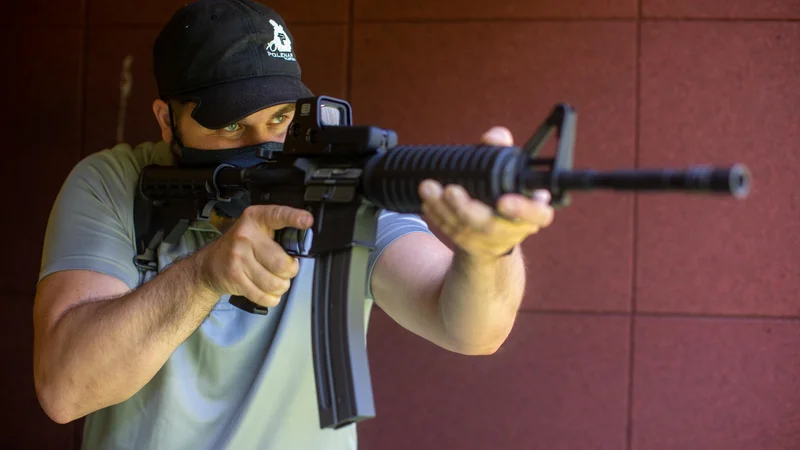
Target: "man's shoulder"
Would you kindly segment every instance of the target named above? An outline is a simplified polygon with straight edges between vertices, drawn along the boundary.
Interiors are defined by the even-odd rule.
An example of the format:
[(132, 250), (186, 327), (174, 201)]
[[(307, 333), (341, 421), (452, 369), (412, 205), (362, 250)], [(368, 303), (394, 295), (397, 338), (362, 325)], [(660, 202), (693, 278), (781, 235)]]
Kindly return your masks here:
[(116, 172), (127, 171), (140, 172), (142, 168), (150, 164), (169, 165), (174, 164), (174, 158), (167, 143), (163, 141), (146, 141), (132, 147), (129, 143), (119, 143), (111, 147), (93, 153), (85, 157), (77, 164), (76, 168), (83, 169), (91, 169), (103, 172), (108, 171)]
[(174, 165), (174, 158), (168, 144), (163, 141), (146, 141), (133, 146), (127, 143), (119, 143), (111, 147), (90, 154), (81, 159), (73, 168), (69, 176), (69, 181), (74, 181), (91, 185), (115, 185), (133, 186), (139, 174), (144, 167), (151, 164), (166, 165)]

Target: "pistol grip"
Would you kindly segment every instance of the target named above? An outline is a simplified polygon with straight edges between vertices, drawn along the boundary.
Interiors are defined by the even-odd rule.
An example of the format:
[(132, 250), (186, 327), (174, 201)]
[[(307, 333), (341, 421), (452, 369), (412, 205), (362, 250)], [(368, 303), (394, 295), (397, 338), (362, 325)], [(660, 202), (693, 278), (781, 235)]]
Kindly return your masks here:
[(241, 309), (246, 312), (254, 314), (262, 315), (266, 315), (268, 312), (268, 308), (259, 305), (251, 301), (243, 296), (236, 295), (232, 295), (229, 301), (232, 305)]

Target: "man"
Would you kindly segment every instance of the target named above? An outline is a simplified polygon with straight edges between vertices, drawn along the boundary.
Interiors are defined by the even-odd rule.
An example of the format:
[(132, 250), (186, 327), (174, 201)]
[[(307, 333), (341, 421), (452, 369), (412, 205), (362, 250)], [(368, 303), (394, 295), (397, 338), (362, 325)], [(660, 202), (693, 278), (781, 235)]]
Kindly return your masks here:
[[(309, 228), (311, 217), (306, 211), (268, 205), (247, 207), (238, 219), (189, 230), (177, 245), (158, 247), (158, 273), (144, 273), (134, 265), (133, 195), (139, 173), (143, 166), (215, 161), (247, 166), (252, 163), (251, 145), (272, 141), (283, 142), (296, 99), (313, 95), (300, 80), (300, 69), (291, 46), (292, 38), (280, 15), (253, 0), (202, 0), (180, 9), (160, 34), (154, 46), (155, 70), (160, 96), (152, 105), (164, 140), (132, 147), (122, 144), (87, 157), (74, 168), (63, 185), (50, 215), (35, 306), (35, 384), (42, 407), (55, 422), (66, 423), (85, 416), (84, 449), (356, 449), (356, 426), (333, 430), (319, 428), (311, 355), (310, 319), (313, 261), (292, 259), (272, 238), (274, 231), (284, 227)], [(522, 298), (526, 273), (518, 244), (551, 222), (553, 213), (543, 192), (535, 200), (509, 194), (496, 205), (509, 220), (493, 216), (492, 208), (469, 198), (463, 189), (425, 181), (420, 187), (425, 215), (459, 245), (455, 255), (440, 242), (416, 215), (383, 213), (379, 220), (377, 247), (370, 258), (369, 297), (402, 326), (447, 350), (470, 355), (491, 354), (508, 336)], [(250, 314), (229, 305), (229, 294), (243, 295), (271, 310), (267, 316)], [(482, 136), (485, 143), (512, 145), (509, 131), (498, 127)]]

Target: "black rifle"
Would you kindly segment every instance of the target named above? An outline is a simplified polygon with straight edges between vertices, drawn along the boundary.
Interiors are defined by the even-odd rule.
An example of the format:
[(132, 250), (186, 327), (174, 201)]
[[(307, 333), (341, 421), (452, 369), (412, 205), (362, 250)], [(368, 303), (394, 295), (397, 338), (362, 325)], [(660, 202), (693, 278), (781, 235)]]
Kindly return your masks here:
[[(156, 269), (154, 252), (160, 242), (176, 243), (193, 222), (209, 221), (213, 206), (246, 196), (249, 204), (277, 204), (310, 211), (315, 218), (311, 230), (282, 229), (274, 237), (291, 256), (315, 258), (311, 325), (320, 427), (337, 428), (375, 416), (365, 337), (364, 321), (368, 256), (374, 248), (378, 216), (382, 209), (408, 214), (422, 212), (417, 188), (424, 179), (463, 186), (471, 196), (493, 206), (506, 192), (532, 196), (535, 190), (546, 189), (552, 194), (551, 206), (562, 207), (569, 203), (569, 190), (680, 191), (722, 194), (742, 199), (750, 190), (750, 172), (740, 163), (726, 168), (699, 166), (685, 170), (651, 169), (610, 171), (572, 170), (577, 112), (569, 105), (559, 103), (522, 148), (481, 145), (428, 145), (398, 146), (396, 132), (371, 126), (353, 126), (351, 106), (343, 100), (322, 96), (297, 100), (296, 111), (281, 151), (259, 151), (263, 163), (250, 168), (237, 168), (224, 164), (205, 167), (145, 166), (140, 176), (135, 206), (137, 266), (152, 270)], [(268, 310), (238, 296), (232, 296), (229, 302), (250, 313), (266, 314)], [(554, 131), (558, 135), (554, 158), (536, 157)]]

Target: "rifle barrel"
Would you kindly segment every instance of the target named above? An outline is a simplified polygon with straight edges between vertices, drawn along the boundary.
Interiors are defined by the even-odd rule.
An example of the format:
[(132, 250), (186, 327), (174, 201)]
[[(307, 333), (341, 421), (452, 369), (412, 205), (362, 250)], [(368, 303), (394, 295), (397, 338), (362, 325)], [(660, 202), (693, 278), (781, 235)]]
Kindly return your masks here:
[(521, 174), (521, 185), (528, 189), (541, 189), (552, 188), (563, 191), (605, 189), (639, 191), (693, 191), (699, 193), (715, 193), (731, 195), (736, 198), (743, 198), (750, 192), (751, 176), (745, 165), (737, 164), (729, 167), (693, 166), (683, 170), (673, 169), (640, 169), (618, 170), (605, 172), (594, 170), (576, 170), (548, 172), (527, 171)]

